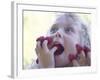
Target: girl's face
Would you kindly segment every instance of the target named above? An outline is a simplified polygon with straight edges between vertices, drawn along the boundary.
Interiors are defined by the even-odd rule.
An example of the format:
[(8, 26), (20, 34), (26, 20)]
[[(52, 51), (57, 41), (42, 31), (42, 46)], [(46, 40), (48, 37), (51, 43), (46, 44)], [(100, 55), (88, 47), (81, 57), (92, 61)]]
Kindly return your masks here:
[(61, 44), (64, 48), (64, 52), (60, 55), (55, 56), (55, 66), (61, 67), (68, 66), (66, 65), (70, 62), (68, 58), (68, 57), (70, 53), (72, 54), (76, 54), (76, 47), (75, 47), (77, 43), (78, 45), (80, 41), (79, 38), (79, 31), (77, 27), (78, 26), (74, 24), (74, 23), (66, 21), (67, 22), (60, 22), (62, 21), (58, 22), (60, 21), (56, 22), (55, 25), (54, 23), (50, 30), (50, 34), (49, 35), (53, 38), (53, 42), (54, 44), (57, 43)]

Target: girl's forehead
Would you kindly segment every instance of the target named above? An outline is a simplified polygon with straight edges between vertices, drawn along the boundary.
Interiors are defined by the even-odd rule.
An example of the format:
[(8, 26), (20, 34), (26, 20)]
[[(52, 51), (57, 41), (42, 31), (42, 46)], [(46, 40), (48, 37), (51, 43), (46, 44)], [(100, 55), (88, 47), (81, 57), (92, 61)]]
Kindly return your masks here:
[(76, 21), (74, 18), (74, 14), (73, 16), (70, 14), (65, 14), (58, 16), (58, 19), (57, 17), (55, 23), (68, 24)]
[(68, 14), (64, 15), (62, 15), (57, 18), (56, 19), (54, 23), (51, 27), (50, 29), (54, 28), (52, 29), (57, 28), (62, 28), (65, 27), (63, 28), (70, 27), (77, 29), (75, 28), (79, 29), (78, 28), (80, 29), (80, 23), (78, 19), (79, 18), (74, 18), (74, 14), (73, 16)]
[(68, 27), (69, 26), (70, 27), (75, 24), (75, 20), (74, 22), (70, 17), (60, 16), (62, 17), (57, 18), (52, 27)]
[(61, 22), (53, 24), (51, 28), (61, 28), (70, 27), (75, 27), (73, 26), (74, 24), (75, 23), (70, 23), (68, 22), (64, 23)]
[(58, 17), (55, 22), (56, 23), (65, 23), (66, 22), (66, 18), (63, 14), (63, 16)]

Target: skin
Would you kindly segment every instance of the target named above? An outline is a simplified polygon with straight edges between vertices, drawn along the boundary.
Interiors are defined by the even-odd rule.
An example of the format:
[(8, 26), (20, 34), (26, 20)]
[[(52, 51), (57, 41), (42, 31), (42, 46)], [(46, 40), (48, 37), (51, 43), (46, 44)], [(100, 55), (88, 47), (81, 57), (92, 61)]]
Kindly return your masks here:
[(59, 21), (61, 22), (57, 21), (59, 22), (55, 21), (57, 22), (51, 27), (50, 34), (49, 34), (51, 38), (52, 36), (54, 44), (56, 42), (57, 42), (63, 45), (64, 49), (64, 51), (61, 55), (55, 56), (54, 55), (55, 50), (56, 52), (57, 47), (51, 48), (53, 49), (48, 49), (47, 45), (48, 41), (46, 40), (44, 40), (43, 45), (43, 47), (40, 46), (40, 41), (37, 42), (36, 49), (35, 48), (39, 61), (39, 67), (42, 68), (50, 68), (59, 67), (74, 66), (89, 66), (90, 64), (90, 53), (89, 51), (87, 56), (86, 57), (84, 51), (80, 51), (82, 52), (78, 54), (78, 58), (73, 60), (74, 61), (70, 61), (68, 57), (70, 53), (71, 54), (76, 54), (77, 50), (76, 52), (76, 44), (80, 44), (79, 31), (80, 31), (77, 27), (72, 25), (74, 23), (70, 23), (73, 21), (61, 21), (63, 22)]

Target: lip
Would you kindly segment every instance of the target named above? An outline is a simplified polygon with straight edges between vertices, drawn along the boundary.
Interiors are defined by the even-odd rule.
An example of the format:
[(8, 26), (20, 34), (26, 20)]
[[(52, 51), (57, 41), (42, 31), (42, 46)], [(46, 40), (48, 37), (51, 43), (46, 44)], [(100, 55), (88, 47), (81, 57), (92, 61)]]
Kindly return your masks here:
[(53, 44), (61, 44), (62, 45), (59, 41), (54, 41)]
[(64, 46), (61, 42), (57, 41), (55, 41), (54, 40), (53, 45), (56, 45), (61, 44), (64, 48)]

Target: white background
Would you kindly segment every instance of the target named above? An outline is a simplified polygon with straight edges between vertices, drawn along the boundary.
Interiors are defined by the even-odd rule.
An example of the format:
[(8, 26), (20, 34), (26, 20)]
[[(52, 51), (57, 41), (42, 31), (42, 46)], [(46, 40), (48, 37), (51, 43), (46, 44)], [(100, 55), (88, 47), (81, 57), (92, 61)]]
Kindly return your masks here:
[[(11, 66), (11, 0), (1, 0), (0, 3), (0, 80), (12, 80), (10, 76)], [(96, 29), (94, 30), (97, 30), (93, 33), (91, 34), (95, 34), (95, 39), (94, 37), (95, 42), (95, 46), (97, 47), (95, 47), (97, 54), (98, 57), (97, 61), (98, 59), (97, 63), (98, 63), (97, 67), (97, 71), (96, 73), (92, 73), (88, 74), (89, 73), (83, 74), (74, 74), (70, 75), (72, 74), (66, 75), (67, 74), (60, 76), (55, 76), (50, 78), (49, 75), (40, 79), (39, 78), (39, 77), (35, 80), (39, 79), (37, 80), (43, 80), (41, 79), (45, 80), (43, 79), (48, 80), (48, 79), (52, 80), (50, 79), (55, 80), (55, 79), (58, 80), (99, 80), (100, 76), (99, 78), (100, 74), (100, 68), (99, 70), (100, 64), (100, 57), (99, 59), (100, 55), (100, 48), (99, 50), (100, 46), (100, 34), (99, 36), (100, 32), (100, 21), (99, 23), (100, 19), (100, 10), (99, 6), (100, 8), (99, 4), (100, 2), (96, 2), (96, 0), (73, 0), (73, 3), (72, 0), (68, 0), (68, 2), (71, 2), (71, 4), (77, 3), (75, 4), (79, 5), (94, 6), (97, 8), (97, 15), (98, 13), (97, 17), (98, 25)], [(45, 4), (53, 4), (66, 5), (66, 3), (67, 5), (66, 0), (30, 0), (35, 3), (36, 3), (40, 4), (38, 3)], [(27, 80), (34, 80), (32, 79), (24, 79)], [(18, 80), (20, 80), (19, 78)], [(24, 80), (23, 78), (22, 80)]]

